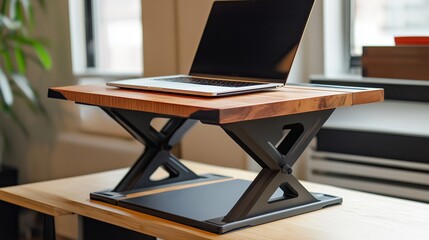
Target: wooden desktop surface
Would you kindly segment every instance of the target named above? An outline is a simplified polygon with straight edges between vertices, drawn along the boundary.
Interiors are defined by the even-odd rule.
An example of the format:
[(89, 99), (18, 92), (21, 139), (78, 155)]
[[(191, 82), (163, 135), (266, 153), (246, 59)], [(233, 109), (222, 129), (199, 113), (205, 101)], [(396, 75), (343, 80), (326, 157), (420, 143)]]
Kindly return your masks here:
[[(126, 172), (126, 169), (112, 171), (83, 176), (4, 188), (0, 189), (0, 199), (9, 202), (45, 213), (50, 215), (59, 216), (73, 213), (92, 218), (167, 240), (190, 239), (245, 240), (309, 240), (321, 239), (325, 240), (339, 239), (343, 240), (354, 239), (429, 239), (429, 204), (422, 203), (371, 194), (318, 184), (303, 181), (303, 185), (311, 191), (325, 193), (343, 197), (343, 204), (285, 219), (220, 235), (207, 232), (173, 222), (123, 208), (88, 199), (90, 192), (108, 189), (116, 185)], [(253, 179), (256, 174), (251, 172), (184, 161), (186, 165), (199, 174), (208, 173), (215, 173), (237, 177), (243, 179)], [(180, 187), (176, 186), (161, 190), (154, 190), (150, 192), (166, 191)]]
[(135, 90), (129, 90), (101, 85), (78, 85), (80, 86), (54, 87), (49, 90), (49, 97), (60, 98), (86, 104), (148, 112), (195, 119), (215, 124), (222, 124), (264, 118), (328, 109), (359, 104), (383, 101), (384, 95), (383, 89), (375, 89), (338, 87), (326, 86), (322, 87), (290, 85), (279, 89), (233, 96), (213, 98)]

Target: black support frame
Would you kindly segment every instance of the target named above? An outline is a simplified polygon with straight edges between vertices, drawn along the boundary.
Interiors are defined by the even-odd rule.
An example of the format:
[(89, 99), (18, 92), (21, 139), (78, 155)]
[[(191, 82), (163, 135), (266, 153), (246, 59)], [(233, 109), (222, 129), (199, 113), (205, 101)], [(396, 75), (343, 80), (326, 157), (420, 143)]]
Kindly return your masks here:
[[(136, 139), (145, 146), (145, 150), (128, 172), (115, 188), (107, 191), (91, 193), (90, 195), (91, 199), (99, 200), (114, 204), (117, 204), (117, 200), (123, 198), (129, 193), (188, 182), (192, 182), (213, 180), (223, 178), (223, 176), (209, 174), (199, 176), (185, 166), (170, 152), (174, 145), (178, 143), (186, 132), (195, 124), (195, 120), (183, 118), (166, 116), (157, 114), (122, 109), (110, 108), (102, 108), (106, 113), (132, 135)], [(151, 177), (160, 166), (170, 175), (167, 178), (159, 180), (152, 180)], [(170, 120), (158, 131), (152, 125), (152, 121), (158, 118), (165, 118)]]
[[(288, 116), (235, 123), (221, 126), (233, 140), (237, 142), (262, 168), (258, 175), (237, 203), (223, 220), (223, 222), (229, 222), (236, 221), (262, 214), (290, 208), (318, 201), (306, 190), (292, 174), (292, 167), (331, 114), (334, 110), (327, 110)], [(270, 199), (278, 188), (284, 192), (282, 198)]]
[[(182, 164), (169, 152), (172, 148), (194, 124), (197, 120), (167, 116), (151, 113), (111, 108), (102, 108), (106, 113), (120, 124), (132, 135), (145, 146), (145, 151), (117, 186), (110, 191), (91, 193), (91, 199), (100, 200), (160, 217), (186, 224), (216, 233), (222, 233), (239, 228), (255, 225), (319, 209), (342, 202), (341, 198), (318, 193), (314, 194), (307, 191), (292, 174), (292, 167), (313, 138), (332, 113), (334, 109), (232, 123), (219, 125), (228, 135), (260, 165), (262, 169), (254, 180), (248, 185), (238, 184), (241, 188), (248, 186), (246, 190), (229, 191), (233, 195), (241, 195), (230, 197), (226, 212), (214, 213), (216, 217), (204, 219), (207, 215), (195, 216), (195, 212), (191, 206), (188, 213), (172, 213), (166, 212), (161, 203), (163, 202), (170, 206), (177, 200), (174, 196), (162, 194), (148, 197), (144, 196), (137, 199), (127, 199), (127, 193), (178, 184), (218, 179), (224, 177), (217, 175), (198, 176)], [(168, 172), (169, 176), (163, 180), (153, 181), (150, 177), (160, 166)], [(196, 198), (207, 193), (215, 191), (218, 184), (212, 183), (199, 188), (197, 195), (190, 198)], [(157, 118), (168, 118), (169, 120), (161, 130), (155, 130), (150, 123)], [(144, 206), (145, 201), (155, 197), (155, 205), (159, 202), (159, 206)], [(182, 212), (182, 209), (172, 209), (177, 211)], [(208, 205), (212, 203), (201, 203)]]

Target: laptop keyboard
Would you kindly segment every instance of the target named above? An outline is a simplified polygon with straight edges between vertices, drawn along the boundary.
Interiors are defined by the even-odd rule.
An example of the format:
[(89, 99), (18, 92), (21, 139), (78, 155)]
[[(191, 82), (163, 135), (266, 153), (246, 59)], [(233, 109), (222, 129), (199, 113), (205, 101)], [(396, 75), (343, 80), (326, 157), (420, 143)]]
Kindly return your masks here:
[(220, 86), (223, 87), (243, 87), (250, 86), (259, 85), (262, 83), (244, 82), (233, 81), (217, 80), (200, 78), (188, 77), (178, 77), (174, 78), (162, 79), (164, 81), (175, 82), (188, 83), (202, 85)]

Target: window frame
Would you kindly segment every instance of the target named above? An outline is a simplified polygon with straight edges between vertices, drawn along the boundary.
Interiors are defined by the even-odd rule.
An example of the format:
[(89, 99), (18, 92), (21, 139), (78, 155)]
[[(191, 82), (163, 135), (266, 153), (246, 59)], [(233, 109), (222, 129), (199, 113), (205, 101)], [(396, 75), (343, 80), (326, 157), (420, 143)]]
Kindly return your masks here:
[(353, 55), (351, 51), (354, 45), (354, 26), (355, 10), (354, 12), (356, 0), (347, 0), (345, 3), (345, 8), (346, 20), (345, 18), (347, 28), (346, 33), (347, 33), (346, 40), (346, 48), (348, 52), (347, 53), (349, 57), (349, 67), (350, 69), (361, 68), (361, 56), (359, 55)]
[(86, 62), (85, 67), (88, 69), (95, 68), (96, 66), (95, 51), (94, 27), (94, 4), (93, 0), (83, 0), (84, 2), (84, 6), (85, 38), (85, 46), (86, 52), (85, 50)]

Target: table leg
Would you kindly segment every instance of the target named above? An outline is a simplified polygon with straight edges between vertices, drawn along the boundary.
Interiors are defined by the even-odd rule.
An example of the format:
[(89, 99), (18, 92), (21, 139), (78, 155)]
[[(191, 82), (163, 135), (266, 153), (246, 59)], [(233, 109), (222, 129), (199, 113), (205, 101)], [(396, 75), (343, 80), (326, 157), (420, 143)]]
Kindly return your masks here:
[(46, 240), (54, 240), (56, 239), (55, 224), (55, 218), (52, 216), (45, 214), (43, 214), (44, 228), (43, 235), (43, 239)]
[(79, 216), (80, 232), (83, 240), (98, 240), (96, 239), (108, 240), (156, 240), (157, 238), (137, 232), (124, 228), (100, 221), (93, 219), (81, 216)]

